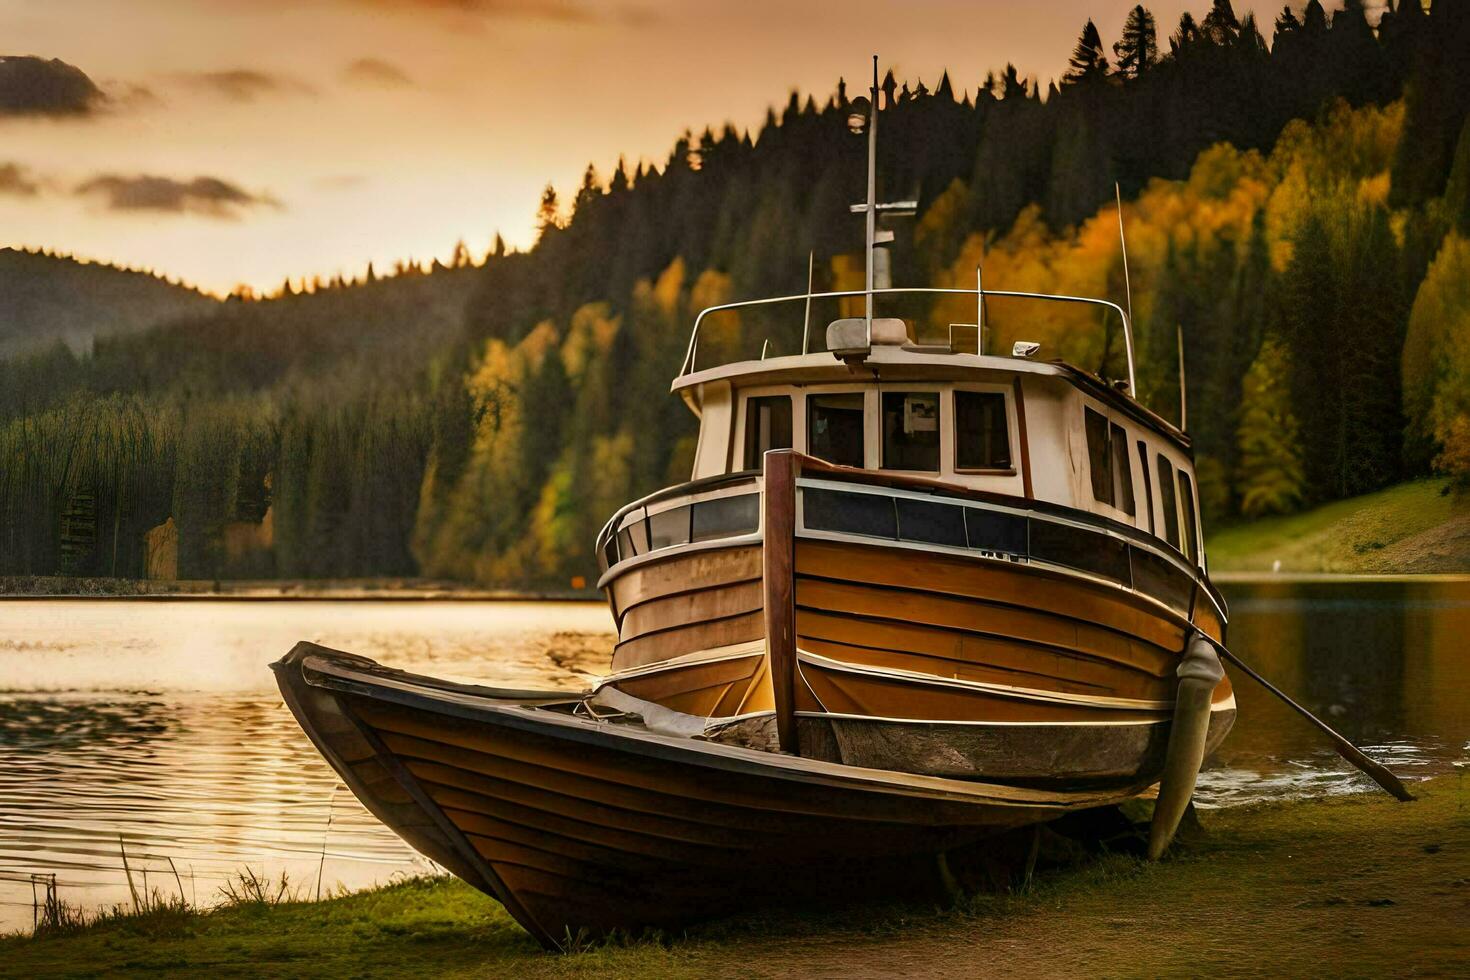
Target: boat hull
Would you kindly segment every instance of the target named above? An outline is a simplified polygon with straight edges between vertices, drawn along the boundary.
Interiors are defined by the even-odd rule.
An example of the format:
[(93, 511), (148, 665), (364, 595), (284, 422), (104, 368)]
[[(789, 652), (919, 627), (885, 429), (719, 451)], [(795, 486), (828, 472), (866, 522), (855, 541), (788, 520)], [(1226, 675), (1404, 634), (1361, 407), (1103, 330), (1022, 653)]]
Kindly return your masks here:
[(864, 874), (885, 860), (922, 865), (929, 856), (1006, 831), (1134, 796), (1142, 787), (1063, 793), (880, 771), (660, 734), (644, 728), (570, 714), (578, 694), (498, 691), (450, 684), (382, 668), (370, 661), (303, 642), (274, 667), (285, 700), (314, 743), (364, 805), (419, 851), (505, 904), (510, 914), (548, 948), (581, 934), (673, 926), (758, 903), (792, 897), (798, 888)]
[[(709, 541), (649, 551), (610, 568), (603, 581), (620, 632), (608, 686), (682, 712), (714, 719), (779, 710), (777, 679), (790, 677), (789, 720), (800, 755), (845, 764), (1062, 789), (1156, 781), (1162, 771), (1182, 654), (1195, 632), (1223, 642), (1224, 609), (1199, 574), (1136, 534), (1129, 539), (1074, 512), (1023, 509), (1025, 502), (968, 499), (934, 489), (868, 485), (871, 474), (818, 472), (818, 478), (802, 478), (800, 468), (788, 484), (786, 532), (768, 485), (761, 487), (763, 519), (759, 540)], [(1215, 689), (1206, 751), (1223, 741), (1236, 715), (1228, 677)], [(771, 641), (773, 622), (790, 634), (785, 644)]]

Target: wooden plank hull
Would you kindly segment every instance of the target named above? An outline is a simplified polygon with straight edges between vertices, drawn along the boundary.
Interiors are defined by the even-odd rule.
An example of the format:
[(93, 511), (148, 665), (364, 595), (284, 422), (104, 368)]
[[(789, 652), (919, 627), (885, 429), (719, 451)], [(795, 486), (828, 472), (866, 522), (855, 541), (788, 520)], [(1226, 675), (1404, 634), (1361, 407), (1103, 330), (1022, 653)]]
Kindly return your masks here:
[(1008, 829), (1055, 818), (1070, 811), (1119, 801), (1140, 788), (1066, 794), (872, 770), (655, 734), (643, 728), (573, 716), (577, 695), (529, 694), (453, 685), (382, 668), (372, 662), (303, 642), (274, 668), (287, 703), (310, 737), (362, 802), (415, 848), (505, 904), (512, 915), (548, 947), (581, 933), (672, 926), (760, 901), (790, 897), (797, 885), (861, 878), (885, 859), (907, 863)]
[[(794, 705), (801, 755), (848, 764), (1060, 788), (1154, 780), (1161, 771), (1181, 655), (1193, 630), (1221, 640), (1224, 619), (1198, 595), (1188, 613), (1118, 584), (1033, 562), (987, 559), (872, 540), (792, 533), (791, 559), (784, 564), (795, 620)], [(654, 557), (604, 583), (619, 618), (619, 643), (608, 683), (636, 697), (710, 719), (775, 710), (772, 667), (762, 612), (772, 563), (763, 559), (763, 547), (745, 543)], [(1217, 687), (1209, 739), (1211, 751), (1228, 733), (1236, 713), (1229, 678)]]

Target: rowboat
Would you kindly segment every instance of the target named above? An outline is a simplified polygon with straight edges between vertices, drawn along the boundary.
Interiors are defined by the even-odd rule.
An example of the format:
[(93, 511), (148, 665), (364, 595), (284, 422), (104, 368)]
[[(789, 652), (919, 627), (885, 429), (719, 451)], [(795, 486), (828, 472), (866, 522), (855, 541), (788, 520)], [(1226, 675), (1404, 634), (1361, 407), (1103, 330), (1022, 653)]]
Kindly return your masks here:
[(678, 729), (676, 717), (613, 708), (583, 692), (512, 691), (458, 684), (385, 668), (363, 658), (302, 642), (274, 666), (286, 702), (316, 746), (366, 808), (422, 854), (503, 903), (511, 915), (547, 948), (562, 948), (582, 936), (678, 925), (791, 896), (795, 890), (848, 881), (872, 885), (885, 861), (921, 862), (1012, 828), (1047, 821), (1078, 810), (1120, 802), (1142, 787), (1068, 793), (859, 767), (708, 740)]
[[(551, 947), (578, 933), (681, 924), (881, 860), (922, 861), (1010, 830), (1136, 797), (1162, 781), (1163, 845), (1189, 797), (1202, 758), (1223, 740), (1235, 717), (1234, 693), (1212, 650), (1224, 642), (1228, 609), (1207, 574), (1189, 435), (1137, 401), (1129, 311), (1109, 300), (983, 289), (892, 288), (877, 219), (912, 207), (875, 202), (876, 68), (872, 104), (854, 115), (867, 126), (869, 165), (865, 288), (727, 303), (698, 315), (674, 389), (700, 420), (691, 480), (628, 503), (609, 519), (594, 545), (618, 638), (608, 673), (586, 691), (506, 691), (406, 674), (348, 654), (302, 643), (274, 668), (287, 703), (315, 744), (365, 806), (418, 850), (497, 899), (539, 940)], [(1090, 304), (1121, 322), (1128, 376), (1109, 381), (1067, 363), (1037, 359), (1034, 343), (986, 351), (985, 303), (998, 298), (1044, 304)], [(802, 352), (700, 365), (700, 331), (711, 317), (800, 305)], [(916, 321), (877, 313), (880, 304), (939, 295), (974, 298), (976, 344), (915, 339)], [(815, 351), (808, 322), (814, 300), (862, 307), (830, 323)]]

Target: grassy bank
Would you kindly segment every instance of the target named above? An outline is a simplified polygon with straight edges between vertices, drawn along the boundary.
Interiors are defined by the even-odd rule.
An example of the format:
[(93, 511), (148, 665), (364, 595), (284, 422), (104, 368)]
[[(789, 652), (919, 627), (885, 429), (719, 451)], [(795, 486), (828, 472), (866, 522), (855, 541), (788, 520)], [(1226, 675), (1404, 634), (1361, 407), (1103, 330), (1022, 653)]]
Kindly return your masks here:
[(1279, 560), (1281, 572), (1312, 573), (1425, 573), (1470, 571), (1470, 494), (1453, 491), (1447, 479), (1427, 479), (1401, 484), (1369, 495), (1338, 501), (1299, 514), (1267, 518), (1221, 530), (1209, 536), (1208, 551), (1212, 570), (1228, 572), (1270, 572)]
[(543, 954), (494, 902), (453, 880), (421, 880), (313, 904), (247, 904), (215, 912), (124, 918), (52, 936), (0, 939), (0, 973), (30, 976), (81, 976), (107, 974), (354, 976), (655, 976), (659, 977), (781, 975), (858, 977), (885, 973), (1152, 976), (1252, 973), (1350, 976), (1467, 974), (1470, 962), (1470, 785), (1449, 776), (1418, 787), (1420, 801), (1401, 805), (1379, 794), (1206, 812), (1202, 829), (1175, 858), (1155, 866), (1118, 854), (1039, 880), (1024, 894), (973, 897), (956, 907), (866, 906), (823, 912), (767, 912), (702, 926), (680, 937), (596, 946), (566, 955)]

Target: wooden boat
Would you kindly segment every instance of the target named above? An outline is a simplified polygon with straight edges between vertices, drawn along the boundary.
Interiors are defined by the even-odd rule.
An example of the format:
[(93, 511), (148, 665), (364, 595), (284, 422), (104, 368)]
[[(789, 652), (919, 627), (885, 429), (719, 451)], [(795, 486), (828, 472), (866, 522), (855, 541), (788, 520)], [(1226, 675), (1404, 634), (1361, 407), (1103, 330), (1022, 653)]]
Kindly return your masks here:
[(668, 733), (655, 713), (648, 726), (637, 714), (590, 709), (585, 692), (523, 692), (461, 685), (384, 668), (367, 659), (302, 642), (274, 667), (286, 702), (322, 754), (366, 807), (416, 849), (504, 904), (510, 914), (549, 949), (585, 933), (672, 926), (790, 895), (798, 885), (840, 880), (843, 873), (870, 880), (885, 858), (921, 859), (1014, 827), (1049, 820), (1078, 809), (1118, 802), (1139, 788), (1060, 794), (1043, 790), (867, 769)]
[[(1189, 436), (1136, 401), (1129, 314), (1109, 300), (976, 289), (894, 289), (885, 283), (873, 186), (875, 112), (868, 128), (867, 288), (728, 304), (699, 314), (675, 390), (701, 420), (692, 480), (626, 505), (608, 521), (595, 544), (618, 637), (609, 674), (588, 692), (506, 692), (415, 677), (303, 643), (276, 667), (286, 702), (362, 802), (415, 847), (498, 899), (541, 941), (554, 944), (570, 931), (666, 926), (746, 902), (856, 859), (929, 855), (1012, 828), (1138, 795), (1170, 769), (1188, 771), (1171, 807), (1182, 813), (1201, 757), (1226, 736), (1236, 713), (1229, 679), (1184, 663), (1198, 636), (1223, 644), (1228, 611), (1207, 577)], [(1062, 362), (1036, 360), (1032, 344), (1002, 355), (984, 352), (984, 303), (991, 298), (1097, 305), (1122, 320), (1129, 375), (1113, 384)], [(697, 366), (700, 329), (710, 315), (816, 300), (862, 303), (864, 314), (828, 326), (825, 351), (811, 352), (804, 315), (801, 354)], [(913, 322), (874, 314), (878, 303), (936, 294), (972, 295), (977, 305), (977, 350), (912, 341)], [(1175, 751), (1170, 734), (1188, 729), (1190, 749)], [(1175, 722), (1176, 704), (1192, 704), (1187, 725)], [(1184, 678), (1209, 685), (1184, 699)]]

